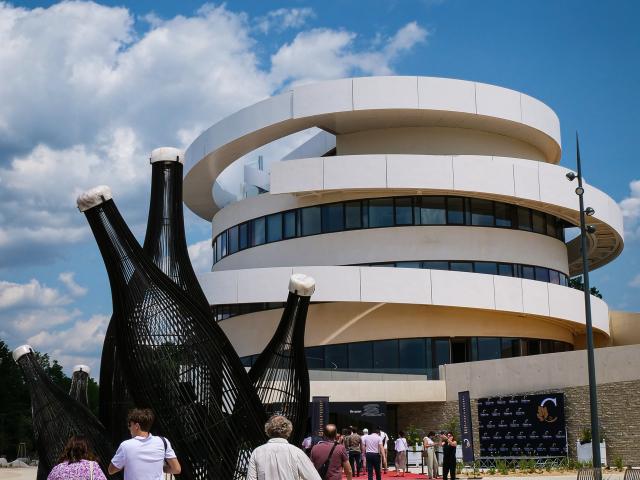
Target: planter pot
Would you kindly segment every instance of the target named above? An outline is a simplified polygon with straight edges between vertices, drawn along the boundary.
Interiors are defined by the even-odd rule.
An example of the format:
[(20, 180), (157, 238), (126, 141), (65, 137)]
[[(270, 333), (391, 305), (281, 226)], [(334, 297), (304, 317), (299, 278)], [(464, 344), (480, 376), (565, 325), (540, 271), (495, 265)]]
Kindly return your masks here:
[[(592, 461), (593, 452), (592, 451), (592, 442), (582, 444), (578, 441), (576, 445), (578, 461), (583, 462), (587, 462)], [(600, 444), (600, 454), (603, 466), (607, 466), (606, 447), (606, 442), (602, 441)]]

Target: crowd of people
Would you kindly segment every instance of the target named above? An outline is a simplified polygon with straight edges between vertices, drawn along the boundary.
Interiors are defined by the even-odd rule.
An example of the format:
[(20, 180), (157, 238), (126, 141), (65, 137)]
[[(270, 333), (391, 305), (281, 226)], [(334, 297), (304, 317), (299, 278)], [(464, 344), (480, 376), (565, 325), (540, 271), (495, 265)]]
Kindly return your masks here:
[[(307, 436), (300, 447), (290, 444), (288, 440), (293, 428), (292, 424), (285, 416), (275, 415), (265, 423), (265, 432), (270, 440), (252, 451), (247, 470), (247, 480), (342, 480), (344, 474), (348, 480), (366, 473), (369, 480), (381, 480), (382, 472), (387, 473), (390, 437), (378, 428), (360, 430), (352, 426), (339, 432), (335, 424), (327, 424), (318, 435)], [(163, 473), (180, 474), (181, 467), (168, 439), (150, 434), (154, 419), (153, 411), (146, 409), (135, 409), (130, 411), (127, 420), (131, 438), (121, 443), (107, 469), (110, 476), (124, 469), (124, 480), (162, 480)], [(82, 436), (73, 436), (69, 441), (60, 459), (49, 475), (48, 480), (60, 480), (71, 478), (82, 480), (107, 480), (92, 453), (87, 439)], [(423, 455), (430, 479), (439, 479), (439, 466), (442, 466), (442, 480), (456, 480), (456, 440), (451, 432), (429, 433), (423, 440)], [(393, 443), (395, 476), (403, 476), (407, 470), (407, 458), (409, 447), (404, 432), (399, 431)]]

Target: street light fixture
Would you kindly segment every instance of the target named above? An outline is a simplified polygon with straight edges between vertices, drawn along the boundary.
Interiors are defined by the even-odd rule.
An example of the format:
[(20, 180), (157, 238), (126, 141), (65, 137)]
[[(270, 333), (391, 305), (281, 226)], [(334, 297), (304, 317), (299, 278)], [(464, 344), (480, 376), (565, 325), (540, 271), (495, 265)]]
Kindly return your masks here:
[(587, 251), (587, 234), (594, 234), (597, 228), (593, 225), (586, 225), (585, 216), (592, 216), (595, 212), (594, 208), (588, 207), (585, 209), (584, 204), (580, 154), (578, 136), (576, 131), (577, 176), (574, 172), (569, 172), (565, 175), (570, 182), (578, 178), (578, 186), (574, 191), (579, 197), (580, 219), (581, 254), (582, 254), (584, 295), (586, 320), (586, 327), (589, 385), (592, 441), (592, 455), (593, 467), (600, 469), (602, 465), (600, 451), (600, 442), (596, 383), (591, 305), (591, 300), (589, 278)]

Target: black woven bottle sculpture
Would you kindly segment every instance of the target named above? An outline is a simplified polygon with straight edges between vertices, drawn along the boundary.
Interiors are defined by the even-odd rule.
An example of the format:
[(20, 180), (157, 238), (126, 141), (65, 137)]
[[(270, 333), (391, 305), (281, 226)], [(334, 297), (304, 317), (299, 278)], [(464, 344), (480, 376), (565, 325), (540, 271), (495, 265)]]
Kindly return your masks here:
[[(169, 147), (162, 147), (152, 151), (150, 161), (152, 167), (151, 190), (146, 234), (143, 246), (143, 250), (149, 257), (169, 278), (207, 311), (209, 307), (205, 296), (198, 282), (189, 259), (184, 229), (182, 198), (182, 188), (183, 154), (181, 150)], [(128, 411), (133, 405), (127, 390), (123, 372), (117, 358), (115, 332), (116, 322), (112, 319), (109, 325), (103, 346), (101, 367), (100, 390), (100, 418), (112, 435), (112, 442), (115, 444), (127, 436), (124, 419)], [(188, 384), (184, 388), (191, 388)]]
[(73, 369), (69, 394), (70, 398), (71, 397), (86, 407), (88, 407), (88, 385), (91, 368), (86, 365), (75, 365)]
[(94, 415), (81, 403), (71, 397), (53, 382), (40, 366), (32, 349), (29, 345), (24, 345), (13, 350), (13, 357), (21, 370), (30, 393), (34, 433), (39, 457), (38, 480), (45, 480), (59, 458), (68, 439), (73, 435), (81, 434), (87, 437), (93, 452), (97, 455), (99, 464), (105, 474), (114, 451), (110, 444), (104, 428)]
[[(222, 331), (202, 309), (201, 305), (169, 279), (144, 253), (117, 210), (108, 187), (102, 186), (89, 191), (78, 198), (78, 208), (85, 213), (101, 252), (110, 280), (113, 305), (113, 318), (116, 322), (116, 340), (117, 356), (127, 374), (127, 385), (137, 405), (153, 407), (161, 430), (170, 433), (183, 467), (182, 477), (186, 479), (232, 479), (234, 474), (238, 448), (252, 449), (265, 441), (263, 429), (265, 418), (264, 410), (235, 351)], [(221, 381), (222, 396), (218, 396), (216, 383)]]
[(293, 274), (290, 279), (287, 302), (279, 324), (273, 336), (250, 370), (249, 375), (268, 414), (280, 413), (289, 418), (293, 425), (293, 431), (289, 439), (292, 444), (299, 446), (302, 442), (308, 417), (308, 407), (310, 399), (309, 376), (304, 349), (304, 339), (306, 319), (311, 296), (315, 289), (315, 282), (312, 278), (302, 274)]

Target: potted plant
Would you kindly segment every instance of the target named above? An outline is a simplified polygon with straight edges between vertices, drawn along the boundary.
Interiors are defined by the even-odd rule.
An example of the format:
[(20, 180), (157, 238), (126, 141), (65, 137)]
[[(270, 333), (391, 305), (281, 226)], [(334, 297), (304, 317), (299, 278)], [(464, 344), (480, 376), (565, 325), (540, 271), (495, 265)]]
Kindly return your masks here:
[[(581, 430), (581, 431), (576, 444), (578, 462), (584, 463), (591, 462), (593, 457), (592, 442), (592, 436), (590, 428), (586, 427)], [(604, 435), (601, 435), (600, 442), (600, 454), (603, 466), (607, 466), (606, 453), (606, 443)]]

